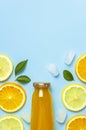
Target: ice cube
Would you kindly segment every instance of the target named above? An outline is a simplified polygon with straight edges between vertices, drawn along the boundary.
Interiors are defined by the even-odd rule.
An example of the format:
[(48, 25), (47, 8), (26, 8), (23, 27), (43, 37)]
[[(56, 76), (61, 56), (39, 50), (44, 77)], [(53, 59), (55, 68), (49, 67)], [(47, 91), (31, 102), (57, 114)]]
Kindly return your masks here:
[(75, 56), (75, 52), (74, 51), (70, 51), (66, 57), (65, 62), (65, 64), (70, 65), (72, 62)]
[(31, 120), (31, 117), (29, 113), (24, 111), (22, 111), (21, 116), (21, 117), (25, 122), (29, 124)]
[(56, 119), (56, 121), (60, 123), (64, 123), (67, 115), (65, 110), (59, 109), (58, 112)]
[(55, 64), (49, 64), (48, 67), (47, 67), (49, 72), (55, 77), (57, 77), (59, 74), (59, 72)]

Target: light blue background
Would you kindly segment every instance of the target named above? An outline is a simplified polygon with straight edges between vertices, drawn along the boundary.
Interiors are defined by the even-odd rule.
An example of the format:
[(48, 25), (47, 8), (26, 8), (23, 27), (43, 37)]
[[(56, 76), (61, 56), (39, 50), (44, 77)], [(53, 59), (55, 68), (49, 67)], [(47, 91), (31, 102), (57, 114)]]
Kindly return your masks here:
[[(63, 79), (62, 73), (64, 69), (69, 69), (73, 74), (75, 79), (74, 83), (81, 83), (76, 76), (74, 70), (74, 65), (76, 60), (78, 56), (84, 53), (86, 53), (86, 0), (71, 0), (73, 1), (67, 0), (0, 0), (0, 53), (2, 53), (6, 54), (10, 56), (14, 64), (14, 66), (19, 62), (25, 59), (29, 59), (26, 69), (23, 73), (28, 75), (32, 79), (31, 83), (23, 86), (26, 89), (27, 93), (27, 101), (24, 107), (23, 106), (23, 110), (27, 110), (30, 114), (31, 104), (31, 96), (33, 92), (33, 87), (32, 83), (35, 81), (45, 81), (51, 82), (52, 95), (53, 99), (55, 120), (55, 130), (64, 130), (66, 122), (62, 125), (63, 124), (58, 124), (56, 121), (56, 115), (58, 111), (59, 107), (67, 111), (67, 117), (66, 121), (71, 117), (78, 114), (78, 113), (70, 112), (71, 111), (66, 110), (61, 101), (61, 92), (64, 87), (70, 83)], [(55, 78), (51, 76), (48, 72), (46, 68), (46, 65), (50, 63), (55, 63), (58, 67), (60, 74), (58, 78)], [(65, 57), (70, 50), (74, 50), (76, 52), (76, 56), (74, 61), (72, 65), (68, 67), (64, 63)], [(15, 79), (14, 73), (8, 81), (14, 81)], [(13, 114), (21, 116), (22, 108), (21, 110)], [(29, 130), (29, 125), (24, 122), (25, 126), (25, 130)], [(0, 116), (8, 114), (0, 110)], [(86, 114), (86, 109), (83, 110), (79, 112), (80, 113)]]

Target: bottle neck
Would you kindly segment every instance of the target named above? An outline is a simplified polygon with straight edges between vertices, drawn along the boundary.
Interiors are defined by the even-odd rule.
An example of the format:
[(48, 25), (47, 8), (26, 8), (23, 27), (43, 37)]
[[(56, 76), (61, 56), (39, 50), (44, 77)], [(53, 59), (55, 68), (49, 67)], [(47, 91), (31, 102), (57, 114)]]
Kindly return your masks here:
[(36, 82), (34, 83), (33, 84), (33, 85), (35, 89), (35, 94), (39, 96), (37, 97), (45, 97), (43, 96), (48, 95), (49, 91), (48, 92), (50, 85), (50, 83), (40, 82)]
[(49, 87), (43, 88), (45, 87), (39, 87), (41, 88), (37, 87), (34, 89), (34, 92), (37, 96), (38, 94), (39, 99), (41, 97), (43, 97), (47, 95), (48, 95), (49, 91)]

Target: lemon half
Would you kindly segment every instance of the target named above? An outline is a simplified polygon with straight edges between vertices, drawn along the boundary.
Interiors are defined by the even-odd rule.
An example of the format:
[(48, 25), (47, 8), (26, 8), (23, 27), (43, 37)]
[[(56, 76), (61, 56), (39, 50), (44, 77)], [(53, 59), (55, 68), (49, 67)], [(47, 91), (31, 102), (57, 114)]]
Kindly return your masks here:
[(7, 80), (11, 74), (13, 69), (13, 65), (11, 60), (7, 55), (1, 54), (0, 55), (0, 82), (3, 81)]
[(24, 126), (23, 123), (19, 117), (12, 115), (6, 115), (8, 116), (4, 116), (0, 118), (0, 130), (24, 130)]

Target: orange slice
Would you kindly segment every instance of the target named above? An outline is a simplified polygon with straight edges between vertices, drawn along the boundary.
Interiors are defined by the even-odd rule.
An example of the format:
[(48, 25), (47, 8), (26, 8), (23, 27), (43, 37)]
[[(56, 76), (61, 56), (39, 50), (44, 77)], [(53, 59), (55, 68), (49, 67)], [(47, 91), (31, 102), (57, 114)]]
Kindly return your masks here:
[(86, 83), (86, 54), (84, 54), (80, 56), (76, 62), (75, 69), (77, 75), (80, 80)]
[(86, 115), (77, 115), (79, 116), (75, 116), (70, 119), (67, 123), (66, 128), (66, 130), (86, 130)]
[(17, 111), (21, 108), (22, 108), (25, 103), (26, 99), (26, 93), (24, 89), (18, 84), (11, 82), (10, 82), (3, 84), (0, 88), (0, 108), (5, 111), (8, 112), (13, 112)]

